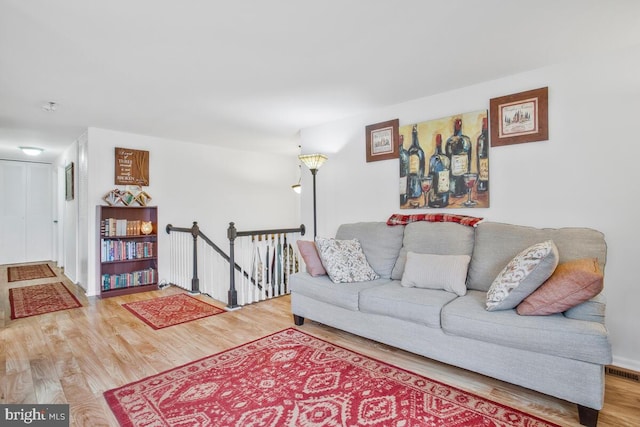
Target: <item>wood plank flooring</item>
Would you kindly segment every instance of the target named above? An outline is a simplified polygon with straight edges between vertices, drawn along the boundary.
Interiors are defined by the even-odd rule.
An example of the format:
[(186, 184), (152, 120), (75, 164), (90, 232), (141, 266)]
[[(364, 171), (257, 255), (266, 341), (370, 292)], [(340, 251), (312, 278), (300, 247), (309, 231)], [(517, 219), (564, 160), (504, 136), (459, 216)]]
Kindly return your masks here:
[[(124, 303), (183, 292), (180, 288), (171, 287), (161, 290), (104, 299), (85, 296), (82, 290), (65, 278), (54, 264), (49, 263), (59, 277), (8, 283), (6, 266), (0, 266), (0, 403), (70, 403), (71, 426), (116, 426), (117, 423), (103, 397), (105, 391), (250, 341), (294, 325), (291, 318), (289, 297), (285, 296), (271, 301), (254, 304), (235, 311), (155, 331), (120, 306)], [(564, 426), (579, 426), (576, 406), (564, 401), (434, 361), (371, 341), (308, 320), (298, 329), (369, 356), (516, 408)], [(85, 307), (15, 320), (10, 319), (8, 288), (44, 283), (63, 281)], [(600, 412), (600, 427), (640, 426), (640, 384), (613, 376), (606, 376), (605, 408)], [(203, 295), (196, 297), (220, 307), (224, 306)]]

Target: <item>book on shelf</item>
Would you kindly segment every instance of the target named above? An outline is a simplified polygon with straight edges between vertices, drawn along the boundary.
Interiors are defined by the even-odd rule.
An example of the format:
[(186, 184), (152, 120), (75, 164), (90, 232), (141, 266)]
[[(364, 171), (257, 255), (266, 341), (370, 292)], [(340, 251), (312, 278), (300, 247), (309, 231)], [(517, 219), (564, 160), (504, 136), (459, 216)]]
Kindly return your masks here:
[(107, 218), (101, 221), (100, 229), (101, 235), (106, 237), (125, 236), (137, 236), (142, 235), (141, 230), (141, 220), (130, 220), (114, 218)]
[(105, 291), (116, 289), (126, 288), (153, 284), (157, 282), (157, 271), (152, 268), (143, 270), (118, 274), (102, 274), (102, 290)]
[(143, 241), (128, 241), (103, 239), (101, 243), (101, 262), (105, 262), (151, 258), (155, 257), (155, 242)]

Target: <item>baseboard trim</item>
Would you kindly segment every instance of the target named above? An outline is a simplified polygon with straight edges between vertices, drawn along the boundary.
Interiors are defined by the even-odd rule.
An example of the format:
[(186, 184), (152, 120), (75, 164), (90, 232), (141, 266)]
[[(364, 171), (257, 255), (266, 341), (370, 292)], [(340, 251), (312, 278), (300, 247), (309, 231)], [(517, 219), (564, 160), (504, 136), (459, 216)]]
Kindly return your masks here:
[(640, 372), (640, 360), (630, 359), (629, 358), (617, 357), (614, 355), (612, 363), (610, 366), (614, 366), (623, 368), (638, 372)]

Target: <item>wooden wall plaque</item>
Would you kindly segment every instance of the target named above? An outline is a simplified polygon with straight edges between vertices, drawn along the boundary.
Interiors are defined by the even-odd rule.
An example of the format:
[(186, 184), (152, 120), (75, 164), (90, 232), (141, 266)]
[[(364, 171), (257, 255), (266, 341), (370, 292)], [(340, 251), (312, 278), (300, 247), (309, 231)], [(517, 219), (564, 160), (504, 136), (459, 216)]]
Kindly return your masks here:
[(149, 151), (138, 150), (115, 147), (115, 185), (130, 185), (149, 186)]

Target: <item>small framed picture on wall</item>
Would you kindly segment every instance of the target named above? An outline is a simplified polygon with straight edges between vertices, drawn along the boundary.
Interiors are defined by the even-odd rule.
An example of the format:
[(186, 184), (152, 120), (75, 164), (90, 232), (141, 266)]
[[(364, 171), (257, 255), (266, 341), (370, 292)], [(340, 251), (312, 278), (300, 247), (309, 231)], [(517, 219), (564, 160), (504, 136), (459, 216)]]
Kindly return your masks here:
[(74, 163), (72, 162), (65, 167), (65, 198), (68, 202), (74, 199)]
[(498, 146), (548, 140), (548, 87), (536, 89), (496, 98), (490, 99), (491, 137), (491, 146)]
[(366, 126), (366, 161), (369, 162), (398, 158), (399, 154), (398, 150), (399, 130), (399, 119), (395, 119), (388, 121)]

